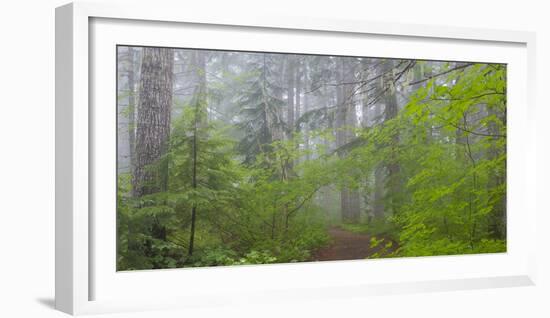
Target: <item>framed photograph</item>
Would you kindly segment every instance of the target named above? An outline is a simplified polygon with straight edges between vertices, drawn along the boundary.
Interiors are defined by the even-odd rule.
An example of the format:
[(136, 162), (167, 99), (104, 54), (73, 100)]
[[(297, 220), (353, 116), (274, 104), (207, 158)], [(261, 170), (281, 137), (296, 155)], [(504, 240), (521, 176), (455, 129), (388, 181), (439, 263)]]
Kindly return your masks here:
[(301, 19), (278, 16), (204, 16), (174, 7), (153, 8), (137, 5), (120, 10), (115, 4), (74, 3), (56, 9), (56, 309), (75, 314), (249, 302), (274, 302), (410, 292), (522, 286), (534, 284), (535, 253), (530, 243), (535, 237), (534, 193), (525, 190), (535, 187), (534, 141), (534, 37), (532, 33), (348, 21)]

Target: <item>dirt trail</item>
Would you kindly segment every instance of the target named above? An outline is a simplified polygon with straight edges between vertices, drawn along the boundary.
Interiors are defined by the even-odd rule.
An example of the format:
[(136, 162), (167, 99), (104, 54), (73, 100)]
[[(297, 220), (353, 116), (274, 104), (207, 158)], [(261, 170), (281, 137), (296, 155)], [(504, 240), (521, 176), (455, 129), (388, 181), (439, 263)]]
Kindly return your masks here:
[(320, 249), (313, 255), (313, 259), (317, 261), (338, 260), (347, 260), (364, 259), (379, 251), (390, 239), (385, 237), (383, 242), (377, 246), (373, 248), (370, 247), (370, 241), (372, 236), (367, 234), (353, 233), (337, 227), (332, 227), (328, 231), (332, 241), (330, 245)]

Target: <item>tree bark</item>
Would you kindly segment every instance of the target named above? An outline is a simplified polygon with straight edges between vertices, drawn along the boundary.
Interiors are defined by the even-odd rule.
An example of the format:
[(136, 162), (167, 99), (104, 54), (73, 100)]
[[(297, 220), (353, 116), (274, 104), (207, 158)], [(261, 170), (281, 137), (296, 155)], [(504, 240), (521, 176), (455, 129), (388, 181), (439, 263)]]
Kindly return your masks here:
[(136, 129), (135, 164), (133, 171), (133, 196), (138, 197), (166, 190), (167, 186), (167, 166), (160, 162), (167, 149), (169, 139), (172, 98), (174, 53), (172, 49), (162, 48), (144, 48), (142, 55), (139, 97), (137, 113), (138, 117)]
[[(385, 179), (385, 168), (383, 163), (379, 163), (375, 168), (374, 175), (374, 184), (373, 207), (373, 215), (375, 219), (380, 219), (384, 218), (385, 214), (385, 185), (384, 187)], [(380, 99), (375, 103), (374, 118), (373, 123), (377, 123), (381, 118), (383, 121), (383, 106)], [(382, 94), (384, 86), (382, 81), (378, 81), (376, 85), (376, 96)]]
[[(308, 92), (311, 90), (309, 82), (309, 68), (307, 59), (306, 59), (303, 66), (304, 68), (304, 79), (303, 77), (304, 82), (303, 84), (304, 90), (303, 109), (303, 113), (306, 114), (309, 110), (309, 96)], [(306, 123), (304, 126), (304, 140), (306, 155), (306, 160), (309, 160), (311, 156), (309, 152), (310, 148), (309, 126)]]
[(295, 56), (289, 55), (288, 57), (286, 77), (287, 75), (287, 138), (291, 140), (294, 130), (295, 108), (295, 64), (296, 64), (295, 60)]
[[(347, 109), (346, 116), (347, 133), (346, 136), (346, 143), (353, 141), (356, 137), (355, 129), (357, 126), (358, 120), (354, 94), (355, 96), (355, 84), (345, 85), (344, 99), (346, 98)], [(348, 215), (348, 221), (354, 223), (358, 223), (360, 219), (360, 207), (361, 197), (359, 191), (356, 189), (349, 189), (348, 204), (349, 208)], [(344, 80), (347, 83), (351, 83), (356, 82), (356, 78), (355, 74), (356, 68), (356, 59), (346, 58)]]
[(295, 85), (296, 89), (295, 98), (296, 102), (295, 103), (295, 112), (294, 116), (295, 120), (300, 118), (301, 108), (301, 102), (302, 80), (302, 64), (301, 57), (297, 57), (297, 59), (295, 67)]
[[(338, 107), (337, 110), (337, 147), (341, 147), (355, 138), (355, 132), (352, 130), (356, 127), (357, 117), (354, 98), (354, 84), (343, 84), (344, 83), (353, 83), (356, 81), (355, 76), (355, 66), (351, 58), (342, 58), (339, 68), (339, 83), (342, 83), (338, 89), (337, 100)], [(360, 218), (360, 197), (359, 192), (355, 189), (351, 189), (344, 184), (340, 194), (341, 200), (341, 209), (343, 222), (358, 223)], [(342, 158), (346, 156), (346, 152), (340, 151), (339, 154)]]
[[(336, 106), (335, 123), (336, 145), (336, 149), (338, 149), (345, 144), (345, 140), (346, 134), (344, 130), (347, 109), (344, 100), (344, 90), (343, 85), (336, 86)], [(348, 191), (346, 186), (342, 185), (340, 192), (340, 204), (341, 216), (343, 221), (347, 221), (348, 211)], [(336, 83), (343, 83), (343, 71), (344, 73), (343, 61), (338, 61), (336, 67)], [(342, 157), (345, 155), (341, 152), (337, 152), (339, 156)]]
[[(398, 152), (399, 142), (399, 134), (395, 128), (389, 145), (390, 149), (390, 157), (386, 166), (388, 174), (387, 184), (390, 193), (392, 214), (398, 213), (402, 188), (401, 186), (399, 156)], [(385, 77), (386, 92), (384, 98), (385, 105), (384, 114), (384, 121), (387, 122), (397, 117), (398, 111), (398, 107), (393, 72), (395, 66), (393, 60), (386, 60), (384, 69), (387, 76)]]
[(135, 74), (134, 70), (135, 66), (134, 55), (134, 50), (132, 47), (128, 47), (128, 60), (129, 64), (128, 77), (128, 85), (129, 93), (128, 100), (129, 114), (128, 127), (129, 147), (130, 167), (130, 171), (132, 171), (135, 165), (135, 116), (136, 112), (135, 97)]
[[(277, 101), (284, 101), (284, 88), (286, 80), (285, 75), (285, 71), (286, 69), (287, 57), (278, 59), (276, 66), (281, 72), (276, 76), (274, 94)], [(274, 114), (270, 116), (266, 115), (266, 116), (274, 118), (269, 119), (273, 122), (270, 128), (271, 141), (283, 140), (285, 135), (284, 132), (284, 127), (281, 126), (283, 115), (283, 107), (277, 107)], [(263, 54), (263, 65), (264, 69), (263, 73), (264, 79), (264, 94), (267, 95), (267, 87), (266, 89), (267, 81), (267, 69), (266, 54)]]

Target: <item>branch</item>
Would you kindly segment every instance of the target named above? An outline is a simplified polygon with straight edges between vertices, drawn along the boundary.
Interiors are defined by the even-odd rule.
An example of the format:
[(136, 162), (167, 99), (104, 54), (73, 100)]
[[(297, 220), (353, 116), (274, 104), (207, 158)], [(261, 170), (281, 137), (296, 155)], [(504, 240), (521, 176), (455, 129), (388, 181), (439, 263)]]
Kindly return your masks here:
[(424, 79), (409, 83), (409, 87), (410, 86), (422, 83), (430, 80), (436, 77), (438, 77), (452, 72), (458, 70), (466, 68), (474, 65), (474, 63), (468, 63), (448, 70), (434, 75), (432, 75)]
[(293, 209), (288, 212), (287, 211), (287, 216), (291, 216), (292, 214), (296, 212), (308, 201), (314, 196), (317, 191), (319, 191), (322, 186), (318, 186), (297, 206)]
[(498, 134), (488, 134), (474, 131), (464, 128), (466, 127), (461, 127), (452, 123), (445, 121), (447, 124), (455, 128), (474, 135), (487, 137), (500, 138), (506, 138), (506, 135)]
[(489, 92), (491, 93), (486, 93), (470, 97), (471, 98), (431, 98), (431, 100), (446, 101), (468, 100), (478, 99), (479, 98), (492, 95), (505, 95), (505, 93), (499, 92)]

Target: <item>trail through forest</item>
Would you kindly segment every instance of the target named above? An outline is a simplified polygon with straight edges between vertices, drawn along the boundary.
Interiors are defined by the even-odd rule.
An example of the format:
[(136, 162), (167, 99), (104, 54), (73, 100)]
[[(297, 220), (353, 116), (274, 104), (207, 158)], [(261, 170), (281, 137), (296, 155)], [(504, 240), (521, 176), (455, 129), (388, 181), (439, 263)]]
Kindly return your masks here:
[(147, 47), (117, 46), (117, 270), (127, 270), (279, 263), (394, 257), (494, 253), (506, 252), (506, 100), (507, 64), (361, 57)]
[[(370, 241), (373, 236), (367, 234), (355, 233), (345, 230), (339, 227), (331, 227), (328, 232), (331, 238), (332, 243), (329, 245), (317, 251), (314, 255), (314, 260), (318, 261), (337, 260), (348, 260), (365, 259), (380, 251), (392, 239), (382, 236), (376, 239), (382, 239), (383, 241), (375, 247), (371, 247)], [(393, 242), (391, 250), (396, 249), (395, 242)]]

